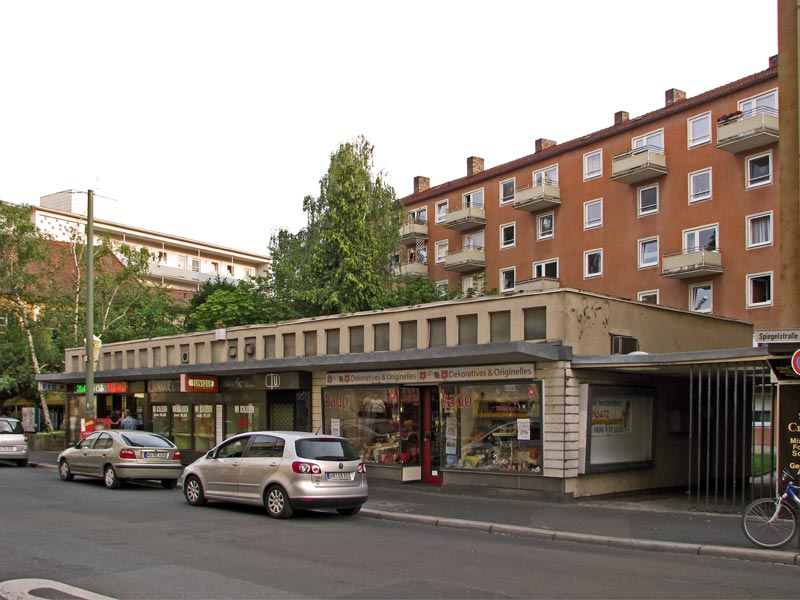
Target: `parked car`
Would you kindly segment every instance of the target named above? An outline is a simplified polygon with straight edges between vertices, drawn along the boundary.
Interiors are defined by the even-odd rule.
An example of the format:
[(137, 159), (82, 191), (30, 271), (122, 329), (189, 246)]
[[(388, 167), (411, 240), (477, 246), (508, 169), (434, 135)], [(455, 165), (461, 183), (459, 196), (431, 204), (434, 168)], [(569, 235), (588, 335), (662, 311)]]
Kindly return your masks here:
[(195, 506), (204, 504), (209, 500), (217, 500), (264, 505), (269, 516), (276, 518), (290, 518), (296, 510), (326, 508), (333, 508), (343, 515), (356, 515), (367, 498), (368, 490), (365, 465), (351, 443), (346, 438), (299, 432), (256, 431), (239, 434), (225, 441), (188, 466), (184, 471), (183, 489), (187, 502)]
[(19, 467), (24, 467), (28, 465), (28, 439), (20, 421), (14, 418), (8, 417), (0, 417), (0, 460), (6, 460), (15, 461)]
[(170, 489), (175, 488), (182, 473), (181, 454), (176, 445), (166, 438), (152, 432), (127, 430), (103, 430), (93, 432), (59, 454), (57, 460), (59, 474), (62, 480), (70, 481), (77, 475), (97, 478), (101, 478), (107, 488), (118, 489), (125, 481), (148, 480), (159, 480), (164, 488)]

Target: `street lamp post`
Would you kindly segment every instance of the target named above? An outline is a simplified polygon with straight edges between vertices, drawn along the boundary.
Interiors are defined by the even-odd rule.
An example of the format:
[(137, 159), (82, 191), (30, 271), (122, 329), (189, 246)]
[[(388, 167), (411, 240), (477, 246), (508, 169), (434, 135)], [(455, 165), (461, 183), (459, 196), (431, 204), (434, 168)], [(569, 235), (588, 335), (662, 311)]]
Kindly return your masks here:
[(95, 413), (94, 382), (94, 345), (95, 347), (93, 306), (94, 294), (94, 249), (93, 226), (93, 207), (94, 193), (92, 189), (88, 190), (86, 234), (87, 261), (86, 292), (86, 334), (85, 338), (86, 346), (86, 369), (85, 418), (93, 418)]

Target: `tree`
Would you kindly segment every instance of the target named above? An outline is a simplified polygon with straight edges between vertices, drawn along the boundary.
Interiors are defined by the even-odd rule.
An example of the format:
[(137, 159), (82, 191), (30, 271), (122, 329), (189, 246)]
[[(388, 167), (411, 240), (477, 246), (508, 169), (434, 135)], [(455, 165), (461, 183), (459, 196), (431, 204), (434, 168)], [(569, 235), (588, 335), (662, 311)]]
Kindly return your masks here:
[(205, 330), (212, 329), (221, 325), (227, 327), (259, 323), (270, 322), (267, 313), (267, 296), (258, 279), (241, 280), (236, 285), (230, 284), (222, 285), (205, 296), (205, 300), (187, 316), (187, 329), (192, 330)]
[(409, 306), (451, 299), (455, 298), (458, 294), (455, 292), (448, 292), (443, 294), (434, 282), (426, 278), (420, 277), (415, 277), (406, 281), (398, 283), (387, 299), (386, 307), (396, 307)]

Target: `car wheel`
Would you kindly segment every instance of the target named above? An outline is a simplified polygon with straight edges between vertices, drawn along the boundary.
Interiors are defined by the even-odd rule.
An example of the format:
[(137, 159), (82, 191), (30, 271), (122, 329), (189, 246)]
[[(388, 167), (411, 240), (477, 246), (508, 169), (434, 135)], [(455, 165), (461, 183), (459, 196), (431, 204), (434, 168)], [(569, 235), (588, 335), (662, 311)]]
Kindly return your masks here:
[(62, 459), (60, 463), (58, 468), (60, 477), (63, 481), (71, 481), (74, 479), (74, 475), (71, 472), (70, 468), (66, 459)]
[(270, 517), (282, 519), (290, 518), (293, 514), (294, 510), (284, 489), (278, 485), (274, 485), (267, 489), (264, 499), (265, 507)]
[(336, 510), (340, 515), (349, 516), (355, 516), (360, 512), (361, 508), (359, 505), (358, 507), (340, 508)]
[(20, 467), (27, 467), (28, 465), (28, 459), (22, 459), (17, 461), (17, 466)]
[(205, 505), (206, 501), (204, 494), (202, 485), (200, 481), (197, 477), (191, 476), (184, 481), (183, 488), (184, 494), (187, 501), (190, 505), (195, 506)]
[(162, 485), (164, 489), (174, 489), (177, 485), (177, 480), (175, 479), (165, 479), (160, 481)]
[(104, 472), (104, 476), (103, 478), (105, 486), (110, 489), (119, 489), (121, 486), (121, 481), (117, 475), (114, 469), (111, 465), (106, 465)]

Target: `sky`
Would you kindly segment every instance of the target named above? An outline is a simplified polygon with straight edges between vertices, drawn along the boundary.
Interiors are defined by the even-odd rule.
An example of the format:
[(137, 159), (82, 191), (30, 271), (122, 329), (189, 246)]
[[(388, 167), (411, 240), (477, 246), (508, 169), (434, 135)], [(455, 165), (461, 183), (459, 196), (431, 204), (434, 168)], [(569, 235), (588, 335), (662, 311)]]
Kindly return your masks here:
[(319, 195), (319, 183), (339, 145), (363, 135), (374, 147), (374, 165), (401, 198), (412, 193), (414, 176), (429, 176), (432, 187), (466, 175), (468, 156), (482, 157), (487, 169), (533, 153), (536, 138), (566, 142), (613, 125), (614, 112), (627, 111), (633, 118), (664, 106), (664, 91), (675, 87), (693, 96), (768, 68), (769, 57), (777, 54), (777, 0), (675, 0), (657, 4), (642, 0), (462, 0), (348, 1), (188, 0), (86, 1), (0, 0), (0, 200), (37, 206), (41, 196), (68, 189), (95, 190), (94, 217), (265, 255), (271, 233), (280, 227), (295, 232), (306, 225), (303, 197)]

